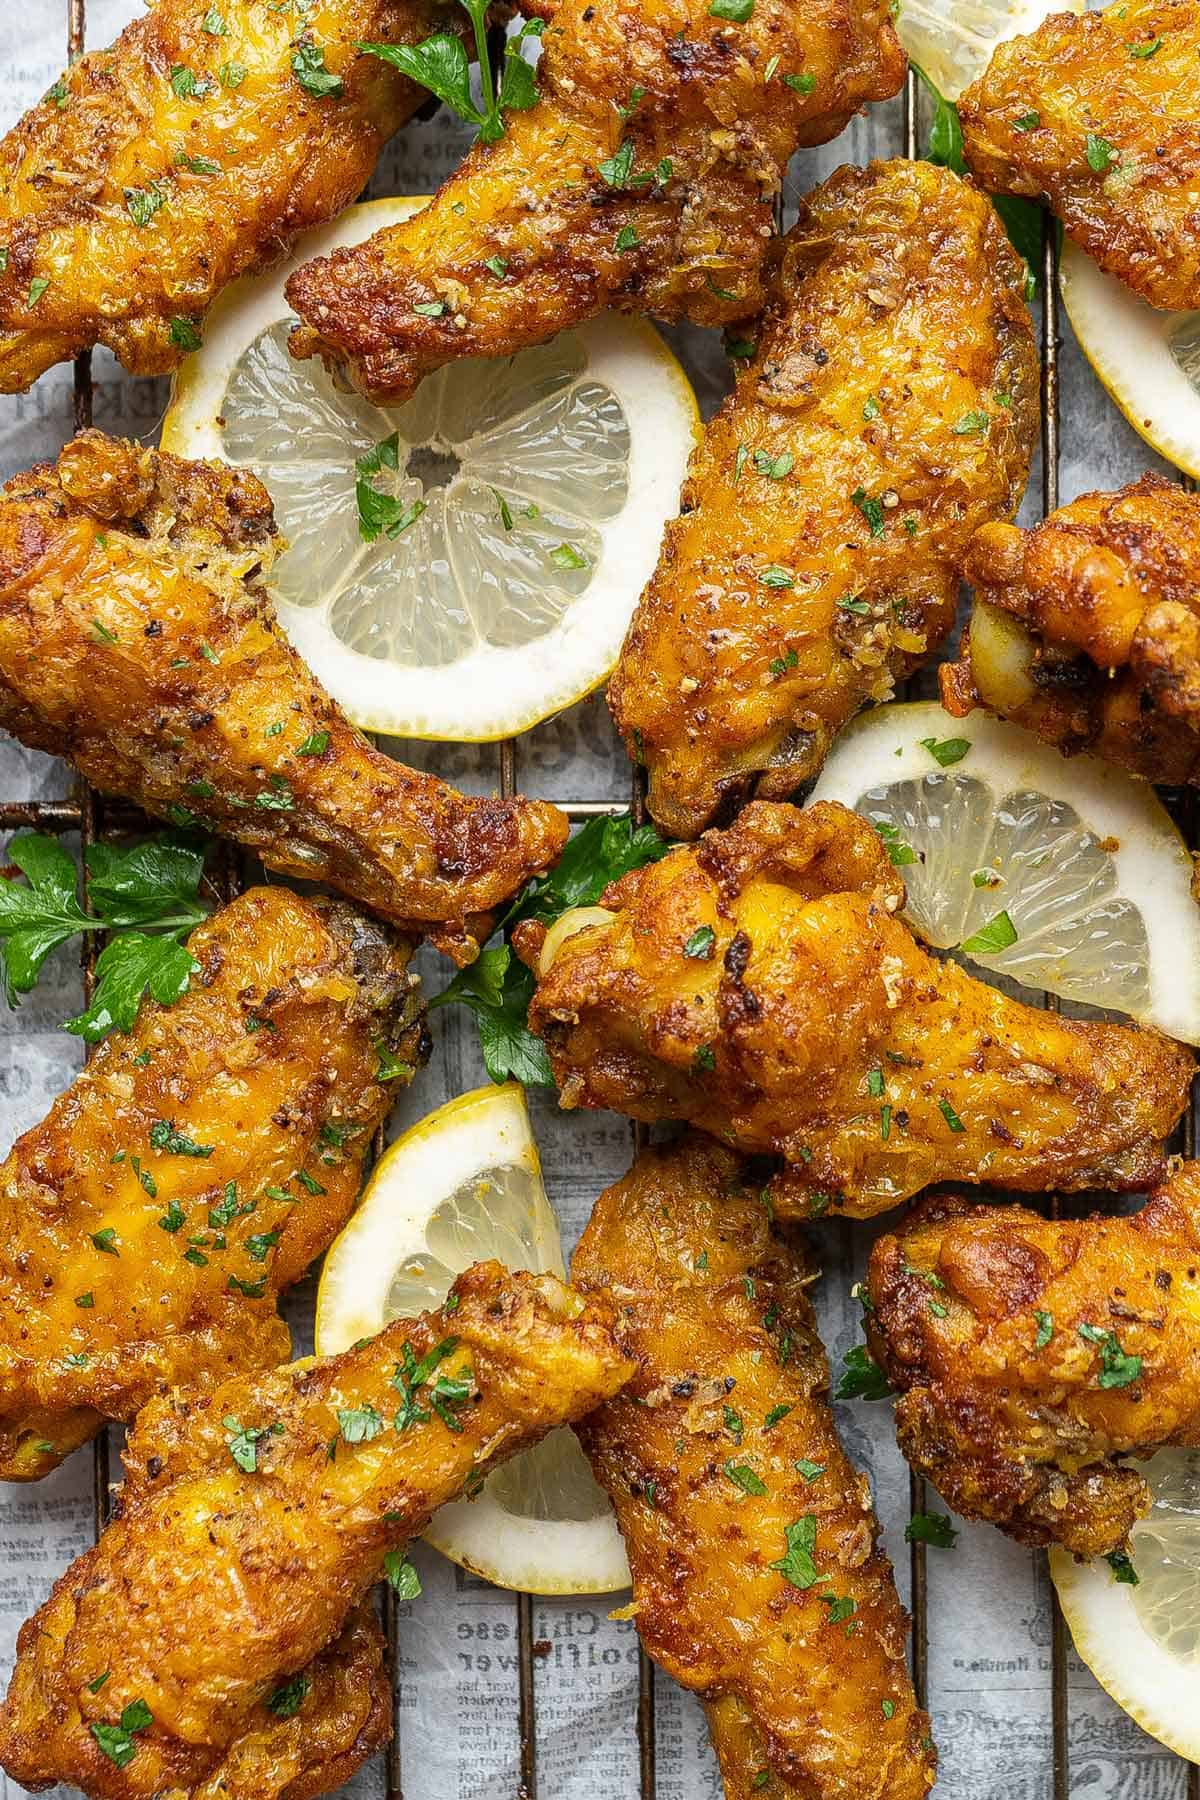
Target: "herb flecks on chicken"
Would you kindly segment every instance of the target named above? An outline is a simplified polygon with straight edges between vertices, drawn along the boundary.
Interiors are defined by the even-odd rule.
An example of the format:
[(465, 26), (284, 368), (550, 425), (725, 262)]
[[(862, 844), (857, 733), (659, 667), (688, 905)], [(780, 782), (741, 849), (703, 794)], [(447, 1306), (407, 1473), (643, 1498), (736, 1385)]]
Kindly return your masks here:
[(476, 146), (423, 212), (362, 244), (306, 264), (287, 283), (288, 300), (303, 320), (292, 340), (293, 353), (344, 366), (361, 390), (379, 399), (401, 400), (428, 372), (462, 356), (504, 356), (610, 308), (716, 325), (753, 315), (764, 301), (762, 270), (773, 237), (772, 205), (793, 150), (835, 138), (863, 102), (896, 94), (906, 65), (884, 0), (711, 0), (565, 0), (548, 11), (534, 107), (507, 115), (502, 136)]
[(149, 15), (131, 22), (111, 47), (82, 56), (0, 142), (0, 391), (21, 391), (52, 365), (101, 343), (135, 375), (165, 374), (201, 343), (206, 310), (227, 282), (276, 262), (297, 235), (334, 217), (362, 192), (383, 142), (428, 99), (424, 89), (356, 48), (367, 37), (412, 44), (434, 31), (462, 33), (468, 21), (458, 7), (435, 0), (326, 0), (298, 11), (261, 0), (158, 0)]
[(579, 1426), (579, 1435), (617, 1512), (632, 1569), (635, 1623), (650, 1655), (703, 1700), (729, 1800), (761, 1790), (785, 1800), (919, 1800), (932, 1786), (936, 1764), (928, 1715), (917, 1706), (905, 1658), (906, 1622), (878, 1535), (868, 1481), (851, 1464), (839, 1441), (827, 1395), (828, 1370), (807, 1291), (813, 1275), (800, 1249), (773, 1232), (758, 1193), (732, 1155), (696, 1136), (669, 1150), (643, 1152), (628, 1175), (600, 1197), (573, 1260), (573, 1281), (614, 1303), (619, 1345), (638, 1367), (632, 1383)]
[(469, 797), (384, 755), (353, 727), (280, 632), (263, 580), (280, 548), (268, 493), (252, 474), (217, 463), (190, 462), (86, 431), (65, 447), (58, 459), (11, 480), (0, 498), (0, 723), (27, 744), (68, 758), (95, 788), (128, 796), (153, 815), (218, 829), (256, 852), (270, 869), (329, 884), (403, 928), (421, 931), (462, 963), (490, 931), (490, 913), (553, 861), (567, 836), (567, 819), (548, 802)]
[(1133, 1216), (1051, 1221), (1021, 1207), (978, 1208), (957, 1197), (933, 1197), (874, 1247), (870, 1267), (867, 1330), (872, 1350), (900, 1396), (894, 1409), (900, 1446), (915, 1468), (964, 1516), (990, 1520), (1023, 1543), (1059, 1543), (1080, 1556), (1110, 1555), (1125, 1548), (1131, 1527), (1150, 1506), (1150, 1490), (1127, 1456), (1149, 1455), (1158, 1445), (1200, 1446), (1200, 1312), (1196, 1279), (1200, 1254), (1200, 1165), (1188, 1162)]
[(167, 1792), (209, 1800), (231, 1794), (311, 1798), (341, 1784), (390, 1731), (377, 1636), (357, 1611), (373, 1582), (384, 1576), (408, 1599), (420, 1590), (403, 1552), (436, 1508), (477, 1485), (488, 1469), (610, 1398), (632, 1371), (614, 1343), (610, 1310), (556, 1281), (483, 1263), (461, 1275), (442, 1309), (393, 1324), (345, 1354), (224, 1383), (211, 1393), (178, 1392), (145, 1408), (129, 1438), (120, 1511), (97, 1545), (75, 1562), (19, 1636), (16, 1668), (0, 1718), (0, 1764), (25, 1787), (65, 1782), (100, 1800), (150, 1800)]
[(539, 966), (545, 927), (526, 922), (515, 933), (517, 951), (539, 974), (528, 1022), (544, 1039), (563, 1105), (609, 1108), (643, 1120), (686, 1119), (741, 1151), (771, 1153), (784, 1161), (769, 1190), (780, 1216), (818, 1216), (827, 1208), (862, 1217), (887, 1209), (938, 1180), (986, 1182), (1027, 1191), (1144, 1187), (1165, 1173), (1164, 1140), (1183, 1113), (1195, 1064), (1190, 1051), (1151, 1031), (1061, 1018), (1016, 1001), (925, 951), (899, 916), (906, 890), (879, 837), (859, 816), (831, 802), (806, 808), (754, 801), (727, 832), (713, 832), (618, 881), (600, 900), (612, 918), (556, 940), (549, 968)]
[(955, 662), (939, 670), (944, 706), (958, 718), (979, 704), (1026, 727), (1067, 754), (1088, 750), (1153, 782), (1200, 785), (1200, 499), (1161, 477), (1148, 475), (1114, 493), (1090, 492), (1068, 503), (1028, 530), (997, 523), (978, 531), (968, 549), (965, 572), (978, 602)]
[(198, 968), (186, 993), (168, 1008), (146, 1000), (130, 1033), (111, 1036), (41, 1122), (17, 1140), (0, 1173), (0, 1476), (9, 1480), (41, 1477), (110, 1418), (128, 1421), (149, 1398), (176, 1384), (208, 1385), (238, 1371), (272, 1366), (288, 1354), (289, 1334), (274, 1304), (280, 1291), (299, 1279), (346, 1221), (358, 1192), (364, 1156), (397, 1091), (428, 1053), (415, 979), (406, 970), (412, 946), (340, 901), (313, 901), (281, 888), (253, 888), (193, 931), (186, 945)]
[(1025, 484), (1037, 429), (1038, 367), (1021, 266), (990, 203), (952, 174), (925, 163), (895, 162), (841, 170), (802, 203), (798, 222), (783, 242), (753, 358), (692, 459), (680, 517), (669, 526), (657, 570), (641, 600), (609, 690), (610, 705), (631, 756), (649, 770), (649, 811), (670, 836), (694, 837), (727, 804), (750, 795), (781, 800), (819, 770), (834, 735), (866, 701), (887, 701), (899, 681), (933, 653), (954, 620), (962, 556), (974, 528), (1012, 516)]

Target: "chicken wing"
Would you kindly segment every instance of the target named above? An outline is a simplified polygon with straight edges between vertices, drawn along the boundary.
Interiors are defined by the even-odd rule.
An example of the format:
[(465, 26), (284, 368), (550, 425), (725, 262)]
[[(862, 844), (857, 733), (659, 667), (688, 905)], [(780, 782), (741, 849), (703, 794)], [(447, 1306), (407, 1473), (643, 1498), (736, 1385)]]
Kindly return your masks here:
[(411, 947), (340, 901), (310, 900), (280, 888), (256, 888), (231, 903), (192, 933), (187, 944), (199, 967), (186, 994), (168, 1009), (146, 1000), (132, 1032), (112, 1034), (42, 1122), (17, 1141), (0, 1174), (0, 1480), (44, 1475), (109, 1418), (128, 1420), (150, 1396), (177, 1382), (210, 1383), (241, 1369), (271, 1367), (287, 1355), (289, 1337), (273, 1303), (278, 1292), (299, 1278), (342, 1226), (354, 1202), (371, 1133), (428, 1049), (414, 980), (406, 967)]
[(1200, 171), (1200, 7), (1195, 0), (1122, 0), (1103, 11), (1051, 16), (1032, 34), (999, 44), (987, 69), (957, 102), (966, 159), (978, 181), (992, 192), (1033, 197), (1047, 203), (1067, 232), (1099, 265), (1157, 308), (1180, 310), (1200, 307), (1200, 213), (1195, 202)]
[(298, 357), (319, 354), (375, 399), (399, 401), (432, 369), (465, 356), (504, 356), (610, 308), (714, 325), (749, 316), (763, 304), (762, 265), (773, 237), (772, 203), (793, 150), (835, 138), (863, 102), (896, 94), (906, 67), (885, 0), (754, 0), (753, 6), (713, 6), (706, 0), (553, 0), (530, 9), (549, 19), (539, 69), (540, 97), (530, 111), (507, 113), (505, 134), (492, 145), (479, 142), (424, 212), (363, 244), (304, 265), (287, 283), (288, 299), (303, 321), (290, 346)]
[[(26, 1787), (65, 1781), (105, 1800), (149, 1800), (166, 1792), (236, 1800), (325, 1792), (361, 1761), (362, 1722), (346, 1713), (338, 1773), (331, 1782), (323, 1765), (338, 1747), (327, 1742), (314, 1769), (304, 1737), (305, 1716), (348, 1617), (380, 1574), (399, 1570), (404, 1544), (423, 1529), (435, 1508), (480, 1483), (486, 1470), (610, 1397), (633, 1372), (614, 1343), (607, 1304), (583, 1299), (551, 1276), (534, 1277), (485, 1262), (461, 1275), (442, 1310), (401, 1321), (339, 1356), (230, 1381), (206, 1395), (177, 1394), (148, 1406), (130, 1434), (120, 1512), (97, 1544), (69, 1569), (19, 1636), (17, 1665), (0, 1719), (0, 1765)], [(285, 1698), (298, 1725), (281, 1754), (273, 1742)]]
[(269, 497), (253, 475), (214, 463), (188, 462), (86, 431), (65, 447), (55, 465), (40, 465), (9, 483), (0, 500), (0, 723), (29, 745), (68, 757), (89, 781), (177, 824), (199, 821), (255, 850), (269, 868), (328, 883), (400, 926), (422, 931), (459, 961), (469, 961), (490, 928), (487, 914), (553, 861), (567, 838), (567, 820), (548, 802), (471, 798), (378, 752), (350, 724), (281, 634), (261, 580), (279, 549)]
[(1200, 1446), (1200, 1163), (1185, 1164), (1136, 1216), (1051, 1222), (1021, 1207), (980, 1208), (953, 1196), (924, 1202), (895, 1234), (880, 1238), (871, 1257), (867, 1329), (872, 1350), (901, 1396), (896, 1405), (896, 1428), (903, 1453), (962, 1515), (991, 1520), (1023, 1543), (1058, 1542), (1079, 1555), (1109, 1554), (1125, 1545), (1132, 1524), (1150, 1505), (1150, 1492), (1141, 1476), (1120, 1459), (1165, 1445)]
[(1028, 532), (1003, 523), (983, 527), (969, 545), (965, 572), (978, 596), (957, 662), (940, 668), (943, 705), (960, 718), (980, 704), (1019, 723), (1068, 754), (1089, 750), (1153, 782), (1200, 784), (1200, 499), (1157, 475), (1147, 475), (1114, 494), (1089, 493), (1056, 511)]
[(782, 247), (771, 308), (759, 328), (756, 354), (693, 456), (680, 517), (668, 527), (657, 572), (643, 595), (608, 693), (613, 715), (631, 755), (649, 769), (649, 811), (671, 835), (691, 837), (712, 821), (724, 798), (783, 798), (820, 769), (833, 735), (866, 700), (880, 701), (936, 647), (954, 621), (962, 556), (973, 528), (1012, 515), (1024, 488), (1037, 430), (1038, 362), (1023, 292), (1024, 270), (989, 202), (951, 173), (920, 162), (901, 161), (841, 170), (808, 198)]
[(149, 16), (131, 23), (111, 48), (84, 56), (0, 142), (0, 392), (22, 391), (53, 364), (102, 343), (139, 376), (167, 372), (199, 344), (205, 311), (228, 281), (276, 261), (298, 233), (331, 219), (357, 196), (371, 174), (380, 146), (429, 96), (376, 58), (355, 54), (358, 39), (415, 44), (433, 31), (460, 31), (468, 22), (463, 11), (444, 0), (315, 0), (298, 10), (257, 0), (158, 0)]
[(713, 832), (610, 885), (597, 909), (583, 909), (551, 928), (527, 921), (514, 935), (519, 954), (539, 974), (528, 1022), (544, 1038), (564, 1106), (608, 1107), (643, 1120), (686, 1119), (738, 1149), (783, 1157), (770, 1191), (780, 1216), (816, 1216), (830, 1207), (858, 1218), (885, 1210), (937, 1180), (989, 1182), (1022, 1190), (1143, 1187), (1164, 1173), (1163, 1140), (1182, 1115), (1194, 1066), (1192, 1052), (1151, 1031), (1061, 1018), (1024, 1005), (924, 951), (899, 917), (905, 889), (872, 827), (842, 806), (825, 802), (806, 809), (755, 801), (726, 832)]
[(703, 1700), (729, 1800), (746, 1800), (760, 1788), (788, 1800), (919, 1800), (932, 1786), (936, 1762), (927, 1714), (918, 1709), (905, 1660), (906, 1621), (878, 1535), (868, 1480), (854, 1469), (840, 1444), (827, 1398), (828, 1370), (806, 1289), (813, 1278), (802, 1257), (773, 1233), (756, 1191), (748, 1191), (732, 1154), (690, 1137), (671, 1150), (643, 1152), (630, 1174), (600, 1197), (574, 1258), (573, 1279), (584, 1292), (605, 1295), (616, 1307), (618, 1344), (638, 1368), (632, 1384), (577, 1428), (596, 1474), (613, 1502), (630, 1559), (637, 1627), (650, 1655)]

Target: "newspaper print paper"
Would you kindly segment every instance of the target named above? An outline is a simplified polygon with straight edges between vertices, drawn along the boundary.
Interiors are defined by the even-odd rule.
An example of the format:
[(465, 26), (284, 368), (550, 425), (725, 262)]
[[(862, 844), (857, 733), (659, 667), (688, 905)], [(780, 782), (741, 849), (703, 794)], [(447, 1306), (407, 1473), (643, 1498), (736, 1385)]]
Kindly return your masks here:
[[(930, 1701), (941, 1758), (937, 1800), (1050, 1800), (1050, 1592), (1044, 1564), (986, 1527), (963, 1525), (954, 1551), (928, 1551)], [(426, 1592), (402, 1612), (397, 1724), (405, 1800), (515, 1800), (518, 1790), (516, 1602), (419, 1545), (414, 1553)], [(607, 1618), (628, 1596), (534, 1602), (537, 1744), (540, 1800), (622, 1800), (637, 1793), (637, 1646), (633, 1626)], [(41, 1485), (0, 1487), (0, 1672), (8, 1673), (17, 1629), (67, 1563), (92, 1540), (92, 1455), (83, 1450)], [(17, 1015), (0, 1014), (0, 1140), (3, 1150), (43, 1113), (79, 1065), (79, 1044), (56, 1026), (80, 1006), (78, 966), (65, 950)], [(1114, 1707), (1073, 1655), (1069, 1661), (1072, 1800), (1184, 1800), (1185, 1769)], [(518, 747), (518, 778), (529, 791), (555, 799), (626, 799), (629, 769), (599, 696), (530, 733)], [(625, 1122), (611, 1115), (559, 1116), (550, 1094), (530, 1097), (548, 1185), (569, 1245), (576, 1240), (595, 1195), (627, 1165), (631, 1138)], [(1112, 408), (1072, 343), (1064, 320), (1062, 497), (1120, 483), (1157, 464)], [(0, 129), (6, 129), (58, 76), (65, 58), (66, 0), (4, 0), (0, 20)], [(892, 1439), (887, 1406), (857, 1403), (839, 1409), (848, 1449), (870, 1475), (903, 1595), (909, 1594), (909, 1478)], [(699, 1706), (660, 1675), (656, 1687), (659, 1800), (721, 1800)], [(71, 431), (72, 371), (64, 366), (49, 372), (28, 396), (0, 398), (0, 477), (54, 454)], [(445, 113), (406, 132), (385, 153), (372, 192), (428, 192), (452, 168), (466, 144), (461, 126)], [(866, 1232), (835, 1224), (820, 1236), (826, 1271), (817, 1306), (833, 1366), (859, 1336), (858, 1307), (848, 1294), (869, 1246)], [(397, 1108), (394, 1130), (487, 1078), (470, 1028), (443, 1010), (434, 1059)], [(153, 443), (166, 401), (166, 383), (132, 379), (103, 351), (95, 356), (95, 423)], [(788, 180), (791, 199), (842, 163), (903, 152), (901, 112), (899, 101), (876, 109), (834, 145), (798, 156)], [(0, 741), (0, 793), (15, 798), (66, 796), (72, 779), (62, 763)], [(495, 751), (486, 747), (396, 745), (397, 751), (472, 790), (488, 790), (496, 780)], [(671, 334), (709, 411), (725, 390), (725, 365), (715, 338), (693, 330)], [(134, 0), (88, 0), (88, 45), (103, 46), (139, 11)], [(290, 1308), (300, 1347), (311, 1322), (312, 1291), (300, 1290)], [(377, 1760), (351, 1784), (356, 1798), (382, 1794), (384, 1775)], [(444, 964), (422, 952), (422, 973), (434, 991), (447, 979)], [(1041, 473), (1035, 468), (1025, 513), (1037, 516)], [(6, 1800), (23, 1791), (6, 1782)]]

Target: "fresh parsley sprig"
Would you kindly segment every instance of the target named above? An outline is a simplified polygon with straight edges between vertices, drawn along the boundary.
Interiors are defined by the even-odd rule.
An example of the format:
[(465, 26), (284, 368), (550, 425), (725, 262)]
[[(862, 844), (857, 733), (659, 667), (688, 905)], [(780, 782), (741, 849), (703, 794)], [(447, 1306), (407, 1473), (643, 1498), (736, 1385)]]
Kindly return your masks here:
[(494, 80), (488, 54), (486, 18), (490, 0), (458, 0), (471, 19), (479, 68), (482, 105), (476, 106), (471, 90), (470, 59), (461, 38), (451, 33), (436, 33), (414, 46), (359, 42), (357, 49), (385, 61), (439, 98), (464, 120), (478, 127), (480, 142), (493, 143), (504, 134), (504, 111), (530, 109), (538, 98), (535, 70), (521, 55), (521, 47), (526, 38), (539, 38), (546, 27), (541, 19), (528, 20), (506, 44), (498, 90)]
[(112, 1030), (130, 1031), (145, 990), (164, 1006), (181, 997), (198, 965), (180, 940), (207, 915), (198, 893), (204, 859), (202, 851), (169, 839), (153, 840), (123, 850), (107, 844), (90, 845), (85, 857), (90, 877), (87, 911), (77, 899), (78, 874), (74, 861), (54, 837), (26, 832), (10, 840), (8, 860), (26, 878), (0, 880), (0, 946), (9, 1005), (35, 986), (48, 955), (72, 937), (90, 932), (116, 932), (97, 960), (94, 993), (86, 1011), (65, 1022), (64, 1028), (94, 1044)]
[(482, 951), (476, 961), (458, 973), (443, 992), (430, 1001), (430, 1008), (456, 1003), (466, 1006), (476, 1017), (487, 1074), (497, 1083), (514, 1078), (529, 1086), (554, 1086), (545, 1046), (528, 1028), (527, 1013), (536, 983), (532, 972), (513, 955), (510, 940), (513, 927), (526, 918), (549, 924), (570, 908), (594, 904), (609, 884), (630, 871), (661, 858), (671, 847), (650, 824), (635, 829), (630, 814), (591, 820), (567, 844), (554, 870), (527, 883), (500, 924), (502, 942)]

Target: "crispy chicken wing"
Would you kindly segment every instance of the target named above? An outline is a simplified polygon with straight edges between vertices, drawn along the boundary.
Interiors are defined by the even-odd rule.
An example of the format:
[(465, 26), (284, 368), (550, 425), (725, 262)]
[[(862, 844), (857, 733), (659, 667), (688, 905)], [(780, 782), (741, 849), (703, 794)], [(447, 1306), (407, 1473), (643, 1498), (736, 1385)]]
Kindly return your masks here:
[(22, 391), (50, 366), (98, 343), (108, 346), (135, 375), (166, 373), (199, 343), (205, 310), (228, 281), (276, 261), (298, 233), (333, 217), (359, 194), (385, 141), (429, 96), (376, 58), (355, 54), (358, 39), (416, 43), (433, 31), (462, 30), (467, 18), (446, 0), (318, 0), (297, 12), (266, 0), (158, 0), (149, 16), (131, 23), (111, 48), (86, 55), (0, 142), (0, 237), (6, 252), (0, 275), (0, 392)]
[(827, 1397), (828, 1370), (806, 1289), (812, 1278), (801, 1255), (774, 1235), (756, 1192), (743, 1191), (737, 1159), (700, 1138), (688, 1138), (671, 1150), (643, 1152), (630, 1174), (600, 1197), (574, 1258), (573, 1279), (586, 1292), (606, 1295), (616, 1307), (618, 1344), (638, 1367), (632, 1384), (578, 1427), (598, 1479), (612, 1498), (630, 1559), (638, 1630), (655, 1661), (703, 1698), (728, 1800), (747, 1800), (760, 1789), (790, 1800), (919, 1800), (932, 1786), (936, 1761), (927, 1714), (918, 1709), (905, 1660), (906, 1622), (878, 1535), (868, 1481), (853, 1468), (839, 1442)]
[(966, 159), (980, 184), (994, 192), (1034, 197), (1049, 205), (1070, 235), (1098, 264), (1155, 306), (1176, 311), (1200, 306), (1200, 7), (1195, 0), (1122, 0), (1103, 11), (1051, 16), (1032, 34), (999, 44), (986, 71), (958, 100)]
[(271, 1367), (286, 1355), (290, 1338), (273, 1302), (278, 1291), (297, 1280), (343, 1225), (358, 1191), (363, 1156), (396, 1091), (428, 1053), (415, 980), (405, 969), (411, 947), (341, 901), (313, 901), (280, 888), (255, 888), (194, 930), (187, 944), (199, 967), (186, 994), (168, 1009), (146, 1000), (131, 1033), (111, 1035), (42, 1122), (17, 1141), (0, 1175), (0, 1479), (41, 1477), (109, 1418), (128, 1420), (150, 1396), (177, 1382), (212, 1382), (240, 1369)]
[(327, 882), (397, 924), (425, 932), (459, 961), (469, 961), (489, 927), (487, 913), (555, 859), (567, 836), (567, 819), (547, 802), (467, 798), (429, 774), (417, 773), (377, 751), (353, 728), (281, 634), (261, 580), (279, 549), (269, 496), (253, 475), (214, 463), (192, 463), (86, 431), (65, 447), (55, 465), (40, 465), (9, 483), (0, 502), (0, 723), (29, 745), (68, 757), (91, 783), (179, 823), (194, 817), (255, 850), (270, 869)]
[(896, 1234), (879, 1239), (871, 1258), (867, 1326), (871, 1348), (901, 1395), (895, 1408), (899, 1442), (908, 1458), (964, 1516), (988, 1519), (1024, 1543), (1058, 1542), (1080, 1555), (1108, 1554), (1125, 1544), (1131, 1525), (1151, 1504), (1146, 1482), (1119, 1459), (1165, 1445), (1200, 1446), (1200, 1163), (1185, 1164), (1136, 1216), (1051, 1222), (1021, 1207), (980, 1208), (956, 1197), (930, 1199), (917, 1208)]
[(612, 884), (595, 908), (552, 930), (529, 921), (514, 934), (520, 955), (540, 974), (528, 1021), (544, 1037), (563, 1106), (609, 1107), (643, 1120), (686, 1119), (743, 1151), (774, 1153), (785, 1161), (771, 1188), (780, 1215), (815, 1216), (830, 1207), (860, 1218), (885, 1210), (937, 1180), (988, 1182), (1028, 1191), (1145, 1186), (1165, 1170), (1162, 1142), (1182, 1114), (1195, 1061), (1190, 1051), (1151, 1031), (1061, 1018), (1019, 1003), (923, 950), (899, 916), (905, 887), (870, 825), (838, 804), (822, 803), (806, 809), (755, 801), (726, 832), (713, 832)]
[(669, 526), (656, 573), (642, 598), (608, 694), (613, 714), (631, 755), (649, 769), (649, 810), (671, 835), (692, 837), (712, 820), (724, 797), (784, 798), (820, 768), (833, 735), (866, 700), (881, 700), (936, 647), (954, 620), (962, 555), (974, 527), (1012, 516), (1025, 484), (1037, 428), (1038, 362), (1023, 292), (1024, 270), (988, 201), (952, 174), (918, 161), (843, 169), (808, 198), (782, 249), (770, 310), (758, 329), (757, 354), (693, 455), (680, 518)]
[[(481, 1479), (486, 1470), (611, 1396), (632, 1371), (614, 1343), (607, 1304), (583, 1299), (550, 1276), (534, 1277), (485, 1262), (459, 1278), (443, 1310), (395, 1322), (373, 1339), (339, 1356), (227, 1382), (207, 1395), (177, 1393), (146, 1408), (130, 1436), (120, 1511), (99, 1542), (69, 1569), (19, 1636), (17, 1664), (0, 1718), (0, 1765), (27, 1788), (67, 1782), (102, 1800), (150, 1800), (165, 1794), (239, 1800), (317, 1795), (343, 1780), (389, 1731), (378, 1669), (356, 1687), (340, 1679), (366, 1632), (353, 1611), (435, 1509)], [(359, 1664), (373, 1663), (373, 1642), (358, 1655)], [(310, 1744), (309, 1714), (322, 1728)]]
[(1028, 531), (999, 522), (980, 529), (969, 546), (965, 574), (976, 590), (976, 607), (957, 662), (940, 668), (943, 704), (959, 718), (981, 703), (1068, 753), (1090, 750), (1153, 782), (1200, 784), (1200, 498), (1156, 475), (1147, 475), (1114, 494), (1091, 492), (1063, 507)]
[(506, 355), (610, 307), (713, 325), (755, 314), (763, 303), (762, 265), (773, 235), (772, 203), (793, 150), (836, 137), (862, 102), (894, 95), (906, 65), (884, 0), (757, 0), (739, 20), (704, 0), (556, 0), (533, 9), (548, 19), (539, 71), (540, 98), (529, 112), (508, 112), (500, 141), (476, 146), (424, 212), (357, 247), (308, 264), (290, 278), (286, 294), (303, 322), (292, 338), (293, 353), (345, 367), (361, 390), (379, 399), (402, 400), (429, 371), (459, 357)]

